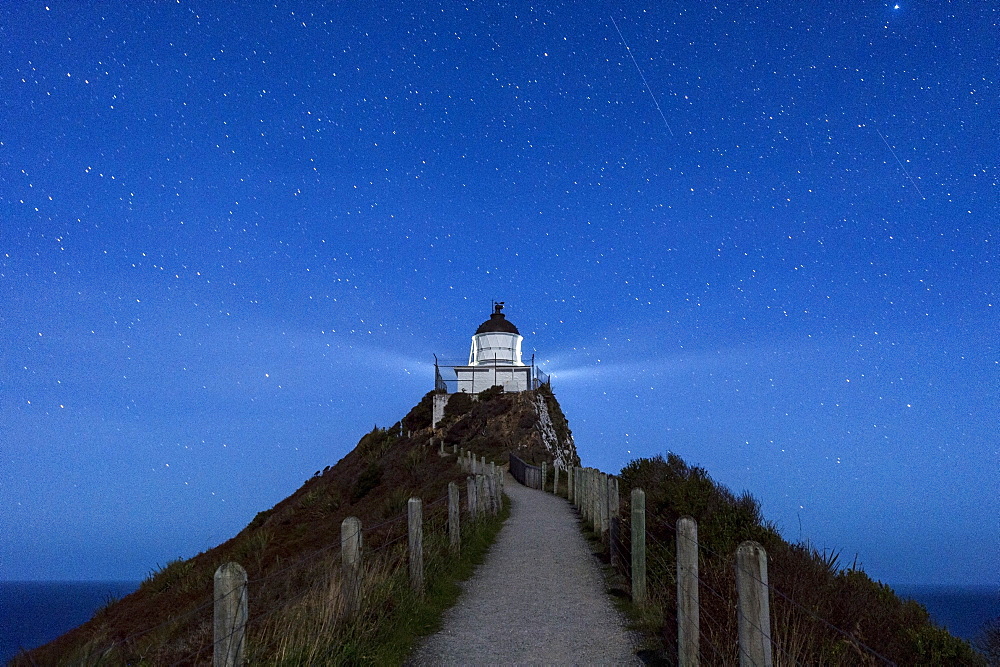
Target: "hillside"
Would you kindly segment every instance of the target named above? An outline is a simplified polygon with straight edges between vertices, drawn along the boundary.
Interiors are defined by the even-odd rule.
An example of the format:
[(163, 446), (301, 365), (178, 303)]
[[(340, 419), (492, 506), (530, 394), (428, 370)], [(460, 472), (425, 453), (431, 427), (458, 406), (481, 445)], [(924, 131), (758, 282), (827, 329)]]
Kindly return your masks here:
[[(451, 448), (467, 449), (503, 465), (509, 450), (530, 461), (561, 459), (579, 463), (566, 420), (549, 387), (512, 395), (489, 389), (475, 397), (454, 394), (439, 429), (431, 429), (432, 392), (428, 394), (398, 422), (389, 428), (372, 428), (342, 460), (318, 472), (273, 508), (258, 513), (245, 529), (221, 545), (186, 560), (173, 560), (152, 573), (136, 592), (103, 608), (90, 621), (48, 644), (14, 660), (13, 664), (85, 664), (99, 660), (103, 664), (190, 664), (210, 657), (212, 622), (211, 596), (213, 575), (218, 565), (235, 560), (247, 570), (253, 609), (266, 610), (267, 620), (257, 621), (251, 612), (251, 655), (256, 662), (296, 661), (287, 657), (285, 626), (303, 616), (303, 600), (330, 598), (326, 589), (335, 585), (328, 573), (339, 568), (340, 523), (346, 516), (356, 516), (362, 520), (366, 552), (392, 552), (397, 545), (408, 498), (415, 496), (425, 499), (425, 522), (432, 525), (444, 505), (429, 506), (445, 495), (449, 481), (465, 482), (454, 456), (439, 456), (440, 438)], [(339, 640), (364, 652), (365, 638), (386, 630), (357, 624), (353, 629), (333, 618), (328, 621), (343, 626)], [(401, 598), (392, 591), (382, 593), (382, 610), (365, 622), (389, 624)]]
[(925, 608), (915, 601), (900, 599), (889, 586), (873, 581), (856, 562), (841, 563), (839, 553), (815, 550), (809, 543), (792, 543), (783, 539), (775, 527), (763, 518), (757, 501), (747, 492), (738, 496), (713, 480), (704, 469), (686, 464), (678, 455), (672, 455), (634, 460), (620, 474), (620, 493), (623, 500), (623, 533), (628, 535), (629, 497), (634, 487), (646, 491), (646, 521), (651, 602), (642, 621), (656, 648), (650, 654), (668, 663), (677, 650), (674, 527), (680, 516), (689, 515), (698, 522), (700, 599), (702, 623), (703, 664), (731, 665), (739, 662), (733, 639), (737, 634), (735, 607), (736, 594), (733, 556), (740, 542), (753, 539), (767, 551), (775, 664), (870, 665), (986, 665), (967, 643), (934, 624)]

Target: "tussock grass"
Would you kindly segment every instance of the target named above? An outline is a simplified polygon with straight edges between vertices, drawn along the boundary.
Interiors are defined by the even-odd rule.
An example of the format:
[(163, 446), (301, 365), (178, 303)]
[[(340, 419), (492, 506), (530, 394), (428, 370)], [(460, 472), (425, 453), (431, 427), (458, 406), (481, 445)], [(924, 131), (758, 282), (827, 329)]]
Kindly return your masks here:
[(509, 500), (505, 500), (501, 513), (464, 526), (461, 550), (456, 554), (450, 548), (448, 538), (439, 525), (425, 533), (424, 551), (426, 592), (421, 596), (410, 588), (405, 545), (397, 545), (366, 557), (361, 595), (363, 607), (353, 619), (345, 615), (337, 562), (329, 561), (319, 567), (326, 572), (304, 595), (266, 618), (250, 635), (250, 664), (300, 665), (309, 664), (359, 664), (382, 665), (401, 664), (420, 638), (438, 630), (444, 611), (455, 603), (461, 590), (459, 582), (466, 580), (482, 560), (509, 514)]

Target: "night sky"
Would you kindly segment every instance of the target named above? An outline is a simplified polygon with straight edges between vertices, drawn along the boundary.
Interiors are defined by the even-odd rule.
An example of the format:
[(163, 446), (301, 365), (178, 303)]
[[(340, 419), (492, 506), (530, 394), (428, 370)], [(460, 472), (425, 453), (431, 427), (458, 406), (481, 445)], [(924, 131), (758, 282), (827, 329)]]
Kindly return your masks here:
[(323, 467), (338, 462), (373, 425), (391, 426), (433, 386), (433, 355), (467, 356), (470, 337), (498, 299), (553, 382), (585, 463), (615, 472), (633, 458), (674, 451), (736, 491), (751, 490), (786, 538), (832, 550), (889, 584), (1000, 584), (1000, 377), (998, 268), (1000, 11), (987, 2), (702, 3), (514, 2), (103, 2), (14, 0), (0, 15), (0, 565), (2, 579), (137, 579), (171, 559), (193, 555), (227, 539)]

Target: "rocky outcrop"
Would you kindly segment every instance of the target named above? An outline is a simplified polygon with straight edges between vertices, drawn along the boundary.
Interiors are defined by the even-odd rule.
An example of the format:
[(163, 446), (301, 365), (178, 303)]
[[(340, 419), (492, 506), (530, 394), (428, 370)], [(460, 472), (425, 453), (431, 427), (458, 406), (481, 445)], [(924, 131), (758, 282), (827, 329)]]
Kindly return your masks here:
[(474, 395), (458, 393), (450, 395), (442, 418), (434, 431), (434, 437), (443, 439), (446, 445), (473, 450), (489, 458), (504, 459), (509, 451), (531, 464), (547, 463), (564, 469), (579, 464), (579, 459), (568, 423), (553, 393), (546, 384), (538, 389), (514, 393), (504, 393), (496, 387)]

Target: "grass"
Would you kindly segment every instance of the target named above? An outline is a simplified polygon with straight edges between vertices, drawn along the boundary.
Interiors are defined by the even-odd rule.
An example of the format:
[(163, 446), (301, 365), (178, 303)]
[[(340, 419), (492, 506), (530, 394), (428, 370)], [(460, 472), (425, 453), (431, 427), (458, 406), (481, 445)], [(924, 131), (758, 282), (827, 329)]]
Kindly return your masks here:
[(339, 580), (335, 562), (320, 563), (317, 569), (326, 572), (308, 592), (270, 617), (248, 640), (253, 651), (249, 658), (251, 664), (263, 663), (279, 665), (324, 664), (401, 665), (421, 638), (439, 630), (444, 612), (454, 604), (461, 592), (460, 582), (470, 577), (481, 562), (509, 514), (509, 502), (506, 498), (501, 513), (464, 526), (461, 550), (454, 554), (437, 517), (428, 521), (424, 545), (426, 591), (422, 594), (411, 590), (404, 545), (394, 545), (367, 558), (362, 595), (362, 607), (354, 618), (345, 618)]
[(459, 554), (450, 554), (446, 536), (438, 532), (425, 548), (426, 590), (425, 595), (416, 595), (407, 586), (405, 594), (401, 595), (394, 619), (382, 625), (382, 632), (377, 634), (371, 664), (401, 664), (420, 639), (439, 630), (444, 612), (455, 604), (461, 592), (460, 582), (467, 580), (481, 563), (510, 512), (510, 501), (505, 496), (503, 507), (496, 517), (488, 516), (473, 525), (463, 533), (462, 549)]

